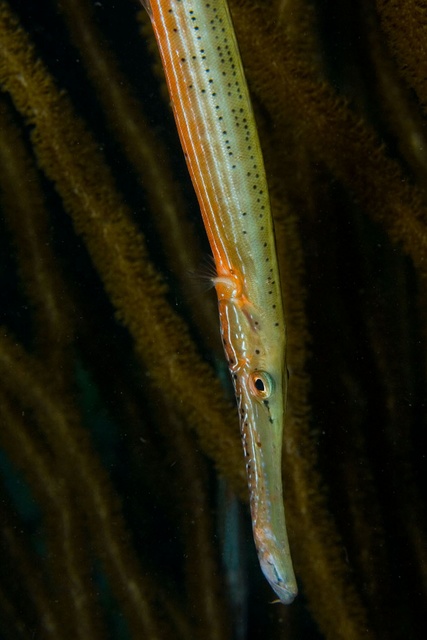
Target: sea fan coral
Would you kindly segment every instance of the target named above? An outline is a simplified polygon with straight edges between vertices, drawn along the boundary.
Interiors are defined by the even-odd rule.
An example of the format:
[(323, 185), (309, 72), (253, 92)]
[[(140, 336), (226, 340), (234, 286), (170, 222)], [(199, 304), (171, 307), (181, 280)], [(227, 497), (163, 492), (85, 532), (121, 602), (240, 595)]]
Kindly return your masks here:
[(244, 466), (237, 417), (219, 344), (215, 300), (189, 274), (199, 269), (208, 248), (165, 95), (148, 21), (137, 3), (89, 3), (85, 0), (0, 1), (0, 82), (4, 91), (0, 111), (0, 164), (2, 329), (0, 338), (1, 498), (0, 629), (2, 638), (237, 638), (424, 638), (427, 580), (425, 492), (426, 304), (426, 186), (425, 54), (417, 39), (427, 24), (422, 4), (411, 2), (332, 2), (229, 0), (256, 113), (271, 192), (288, 327), (290, 388), (283, 463), (286, 511), (301, 596), (288, 608), (273, 604), (256, 562), (247, 514)]

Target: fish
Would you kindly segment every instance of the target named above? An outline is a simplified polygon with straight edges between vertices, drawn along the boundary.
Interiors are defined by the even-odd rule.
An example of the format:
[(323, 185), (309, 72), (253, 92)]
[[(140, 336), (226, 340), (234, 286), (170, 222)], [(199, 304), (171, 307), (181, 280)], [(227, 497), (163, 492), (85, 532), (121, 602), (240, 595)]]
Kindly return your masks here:
[(216, 274), (212, 279), (217, 293), (221, 335), (236, 395), (249, 490), (253, 535), (261, 569), (280, 602), (290, 604), (298, 593), (291, 557), (286, 527), (282, 483), (282, 444), (287, 395), (286, 332), (272, 216), (264, 163), (252, 105), (229, 9), (226, 0), (141, 0), (149, 14), (161, 56), (175, 121), (189, 172), (196, 193), (215, 264)]

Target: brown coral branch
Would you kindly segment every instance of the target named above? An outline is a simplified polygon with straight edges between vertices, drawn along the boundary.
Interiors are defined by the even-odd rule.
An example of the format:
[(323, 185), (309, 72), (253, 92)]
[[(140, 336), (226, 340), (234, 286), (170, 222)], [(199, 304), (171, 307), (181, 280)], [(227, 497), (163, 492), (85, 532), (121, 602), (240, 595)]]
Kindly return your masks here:
[[(55, 583), (60, 586), (62, 579), (67, 586), (66, 590), (59, 588), (55, 598), (64, 627), (62, 634), (64, 638), (102, 638), (93, 598), (94, 588), (90, 584), (89, 567), (81, 543), (82, 535), (69, 488), (55, 468), (49, 453), (43, 447), (36, 445), (31, 433), (31, 420), (25, 419), (25, 409), (31, 408), (25, 403), (20, 407), (12, 404), (6, 396), (2, 395), (0, 404), (3, 428), (1, 434), (1, 444), (17, 467), (24, 471), (36, 497), (45, 507), (46, 520), (45, 524), (49, 541), (48, 557)], [(2, 375), (10, 373), (6, 368)], [(1, 355), (3, 365), (5, 353)], [(50, 631), (46, 628), (43, 633)]]
[(43, 359), (48, 360), (52, 370), (56, 372), (56, 384), (64, 384), (70, 373), (71, 356), (66, 357), (65, 350), (73, 341), (72, 311), (63, 280), (52, 249), (46, 203), (35, 165), (24, 144), (21, 133), (14, 121), (10, 109), (3, 98), (0, 103), (0, 127), (2, 134), (0, 141), (0, 200), (3, 207), (6, 222), (14, 238), (21, 278), (27, 297), (31, 302), (34, 309), (35, 324), (34, 328), (36, 348)]
[[(71, 400), (65, 403), (67, 410), (65, 416), (62, 401), (46, 391), (49, 387), (48, 377), (38, 363), (32, 360), (16, 345), (3, 335), (1, 339), (0, 371), (11, 394), (20, 394), (22, 403), (34, 412), (38, 423), (54, 453), (57, 464), (63, 471), (87, 515), (92, 537), (92, 542), (104, 564), (106, 572), (111, 578), (112, 588), (123, 605), (134, 633), (145, 633), (152, 639), (160, 637), (148, 603), (147, 587), (141, 579), (137, 569), (138, 564), (132, 553), (125, 527), (120, 517), (116, 498), (111, 490), (105, 473), (91, 452), (91, 448), (86, 434), (78, 425), (78, 421), (74, 413)], [(57, 480), (51, 477), (51, 487)], [(36, 452), (30, 452), (29, 459)], [(33, 444), (28, 440), (29, 448)], [(43, 470), (39, 475), (43, 477)]]
[[(388, 156), (373, 130), (340, 99), (327, 84), (318, 81), (316, 70), (295, 54), (287, 36), (278, 29), (273, 18), (257, 3), (250, 0), (236, 0), (230, 4), (235, 8), (235, 21), (253, 91), (261, 95), (265, 106), (278, 126), (283, 127), (282, 114), (282, 105), (286, 104), (293, 112), (306, 144), (350, 190), (375, 220), (382, 223), (394, 241), (400, 241), (421, 272), (425, 274), (425, 257), (427, 248), (426, 231), (426, 208), (421, 192), (408, 181), (398, 164)], [(264, 72), (264, 54), (267, 50), (271, 52), (269, 63), (269, 77)], [(254, 41), (251, 27), (253, 23), (263, 25)], [(274, 92), (268, 92), (268, 86), (271, 82), (278, 89)]]
[[(161, 90), (147, 69), (150, 57), (140, 46), (130, 5), (94, 4), (89, 27), (83, 2), (73, 3), (66, 26), (48, 0), (32, 3), (12, 1), (26, 28), (19, 28), (2, 2), (1, 71), (19, 111), (13, 117), (50, 179), (38, 175), (50, 212), (49, 224), (39, 231), (33, 255), (25, 228), (8, 233), (0, 234), (5, 322), (27, 347), (6, 345), (15, 366), (1, 370), (2, 394), (31, 416), (31, 445), (64, 484), (77, 533), (86, 532), (84, 552), (114, 595), (99, 602), (114, 639), (121, 631), (109, 623), (125, 619), (134, 638), (144, 633), (138, 597), (129, 596), (130, 583), (142, 588), (149, 616), (161, 637), (227, 637), (231, 628), (222, 612), (237, 596), (228, 592), (220, 564), (214, 492), (215, 478), (208, 461), (199, 475), (196, 431), (226, 476), (245, 494), (237, 424), (220, 384), (199, 354), (201, 321), (194, 332), (191, 308), (182, 306), (181, 285), (166, 289), (161, 271), (178, 282), (185, 248), (164, 237), (169, 203), (178, 202), (184, 168), (173, 125), (157, 116)], [(286, 505), (301, 594), (290, 609), (270, 605), (257, 567), (248, 577), (244, 564), (238, 569), (247, 582), (241, 594), (248, 615), (238, 629), (279, 638), (425, 637), (425, 463), (425, 296), (423, 256), (425, 237), (423, 152), (417, 146), (426, 127), (422, 105), (397, 77), (393, 46), (387, 48), (369, 3), (235, 0), (232, 4), (252, 92), (270, 183), (288, 324), (289, 418), (283, 454)], [(40, 630), (44, 611), (66, 621), (67, 611), (32, 604), (37, 569), (54, 576), (54, 563), (27, 550), (33, 560), (21, 585), (2, 579), (0, 615), (5, 637), (26, 637), (28, 619)], [(61, 289), (72, 302), (72, 331), (68, 347), (65, 332), (54, 349), (35, 313), (54, 297), (52, 310), (67, 314), (60, 304)], [(9, 174), (6, 217), (10, 220), (20, 199), (39, 201), (16, 170)], [(133, 113), (121, 100), (120, 83), (131, 80), (150, 114), (141, 127), (129, 126), (139, 108), (132, 97)], [(53, 232), (51, 270), (63, 266), (62, 283), (51, 283), (36, 259)], [(45, 69), (49, 68), (90, 123), (94, 138), (71, 113), (67, 97), (61, 97)], [(148, 166), (143, 193), (132, 176), (139, 146)], [(120, 60), (127, 79), (117, 72), (110, 48), (120, 57), (121, 42), (139, 47), (133, 70), (128, 48)], [(88, 256), (62, 213), (60, 199), (84, 235), (91, 252)], [(54, 510), (41, 492), (37, 502), (44, 522)], [(125, 193), (119, 194), (105, 165), (107, 159)], [(143, 236), (130, 210), (143, 211)], [(52, 360), (67, 370), (61, 386)], [(25, 616), (16, 604), (29, 593)], [(37, 326), (34, 354), (29, 355), (33, 326)], [(419, 271), (399, 252), (403, 245)], [(239, 550), (243, 555), (253, 548), (249, 540)], [(121, 570), (114, 571), (112, 555), (121, 561)], [(117, 104), (116, 122), (105, 126)], [(22, 472), (30, 479), (29, 457)], [(94, 91), (80, 66), (85, 63)], [(22, 529), (32, 527), (21, 515)], [(313, 618), (307, 621), (306, 598)], [(186, 244), (194, 248), (191, 229)], [(123, 326), (113, 320), (118, 309)], [(52, 194), (50, 178), (61, 197)], [(50, 548), (50, 534), (42, 540)]]
[(386, 34), (391, 47), (395, 54), (402, 74), (409, 86), (413, 87), (425, 109), (427, 105), (427, 63), (425, 55), (425, 44), (427, 36), (427, 6), (425, 2), (418, 0), (377, 0), (377, 8), (383, 29)]
[(85, 0), (63, 2), (61, 6), (74, 41), (81, 54), (91, 81), (104, 108), (109, 129), (117, 138), (143, 186), (150, 209), (157, 213), (152, 218), (161, 239), (167, 265), (179, 284), (181, 295), (191, 313), (192, 320), (197, 322), (200, 338), (210, 349), (214, 349), (221, 358), (223, 351), (219, 336), (216, 303), (213, 297), (200, 295), (200, 287), (196, 280), (188, 276), (200, 267), (203, 255), (194, 226), (189, 220), (187, 212), (189, 205), (186, 201), (181, 186), (174, 176), (167, 150), (151, 128), (144, 113), (144, 105), (136, 100), (126, 78), (120, 71), (118, 62), (99, 32), (94, 22), (93, 10)]
[[(150, 261), (142, 237), (130, 220), (127, 210), (114, 190), (112, 179), (93, 141), (80, 121), (75, 118), (64, 94), (59, 94), (40, 61), (36, 61), (26, 36), (4, 2), (0, 14), (3, 37), (0, 65), (4, 85), (13, 97), (17, 107), (34, 127), (32, 136), (40, 164), (54, 182), (74, 220), (77, 231), (82, 234), (120, 319), (128, 328), (135, 339), (136, 349), (158, 385), (163, 386), (170, 380), (170, 392), (178, 409), (198, 432), (205, 451), (215, 457), (219, 470), (226, 472), (240, 494), (245, 493), (244, 467), (240, 454), (240, 446), (235, 428), (235, 410), (218, 400), (212, 403), (212, 398), (220, 398), (220, 387), (209, 368), (198, 355), (182, 321), (172, 310), (165, 298), (166, 287)], [(198, 393), (192, 391), (197, 385)]]

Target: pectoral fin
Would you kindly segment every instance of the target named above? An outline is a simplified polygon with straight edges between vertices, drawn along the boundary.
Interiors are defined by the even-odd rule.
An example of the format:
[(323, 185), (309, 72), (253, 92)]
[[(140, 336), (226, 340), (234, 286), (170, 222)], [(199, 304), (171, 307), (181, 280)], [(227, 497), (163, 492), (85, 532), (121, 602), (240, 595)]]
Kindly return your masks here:
[(151, 19), (152, 17), (152, 13), (151, 4), (150, 0), (140, 0), (143, 6), (147, 12), (150, 17)]

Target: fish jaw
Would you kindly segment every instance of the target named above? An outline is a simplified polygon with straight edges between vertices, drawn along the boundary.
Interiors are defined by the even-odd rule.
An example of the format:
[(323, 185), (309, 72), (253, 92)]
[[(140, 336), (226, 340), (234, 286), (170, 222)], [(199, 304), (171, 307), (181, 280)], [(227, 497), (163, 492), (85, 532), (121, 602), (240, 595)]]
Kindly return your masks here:
[[(253, 535), (262, 571), (273, 589), (283, 603), (291, 603), (297, 592), (297, 588), (290, 553), (286, 529), (281, 473), (283, 428), (287, 393), (287, 378), (285, 374), (285, 333), (279, 313), (271, 321), (262, 310), (264, 305), (247, 305), (246, 300), (253, 297), (245, 294), (243, 286), (240, 298), (226, 297), (232, 289), (231, 283), (223, 296), (218, 295), (222, 337), (225, 351), (234, 384), (239, 411), (241, 434), (249, 488)], [(220, 287), (225, 287), (226, 279), (221, 277)]]
[(282, 485), (281, 464), (285, 390), (281, 385), (283, 375), (276, 373), (276, 389), (268, 400), (261, 400), (253, 396), (244, 374), (234, 377), (240, 415), (242, 441), (246, 464), (250, 501), (253, 535), (261, 568), (268, 582), (282, 603), (290, 604), (297, 594), (297, 586), (291, 559), (286, 527)]

